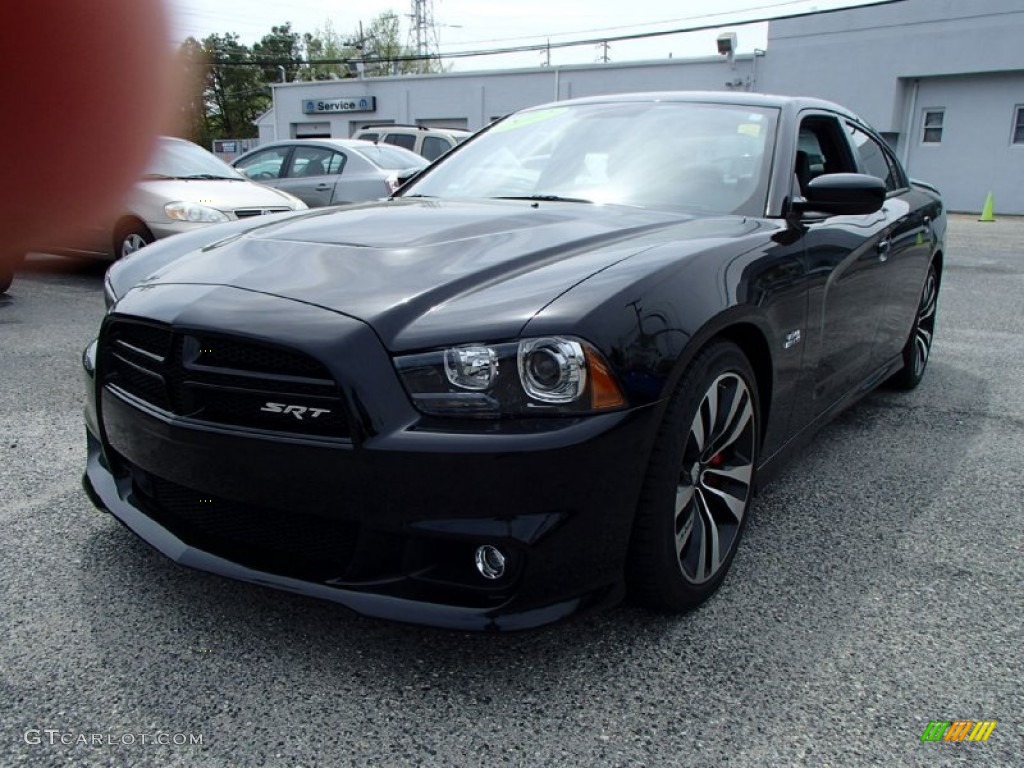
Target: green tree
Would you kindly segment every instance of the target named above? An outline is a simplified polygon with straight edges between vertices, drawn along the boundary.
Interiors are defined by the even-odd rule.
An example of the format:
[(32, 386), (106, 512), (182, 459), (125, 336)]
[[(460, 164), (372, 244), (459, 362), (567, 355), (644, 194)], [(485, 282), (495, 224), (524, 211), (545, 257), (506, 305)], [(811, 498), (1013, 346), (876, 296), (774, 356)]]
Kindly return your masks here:
[(275, 26), (250, 48), (242, 43), (236, 33), (214, 34), (200, 40), (189, 38), (182, 44), (183, 75), (191, 85), (182, 107), (181, 132), (197, 143), (209, 147), (214, 139), (255, 137), (258, 132), (254, 122), (271, 104), (271, 83), (281, 82), (281, 67), (287, 81), (343, 78), (353, 76), (348, 59), (365, 60), (365, 74), (374, 76), (443, 70), (439, 62), (431, 61), (427, 67), (422, 62), (402, 60), (416, 53), (403, 43), (400, 15), (389, 11), (374, 18), (366, 29), (346, 40), (337, 33), (329, 20), (312, 34), (294, 32), (290, 23)]
[(210, 73), (210, 58), (206, 53), (202, 43), (190, 36), (181, 46), (180, 59), (182, 70), (182, 78), (185, 85), (185, 91), (181, 105), (177, 128), (178, 134), (202, 146), (209, 148), (212, 140), (209, 111), (206, 96), (207, 83)]
[(271, 105), (270, 89), (266, 84), (263, 71), (253, 63), (253, 52), (238, 40), (236, 33), (210, 35), (202, 41), (201, 46), (207, 58), (209, 69), (205, 81), (204, 94), (207, 116), (207, 125), (211, 138), (243, 138), (257, 136), (257, 130), (254, 121)]
[[(303, 40), (306, 58), (306, 66), (302, 74), (304, 79), (313, 80), (322, 80), (344, 78), (354, 76), (344, 61), (358, 56), (356, 49), (336, 32), (331, 22), (327, 20), (323, 27), (317, 28), (314, 33), (304, 33)], [(323, 63), (324, 59), (335, 63)]]
[(401, 25), (399, 16), (391, 10), (380, 14), (372, 20), (363, 35), (362, 44), (362, 57), (365, 61), (366, 74), (378, 76), (413, 73), (421, 70), (417, 62), (398, 60), (402, 57), (415, 56), (415, 51), (402, 43)]
[(258, 60), (273, 63), (261, 65), (264, 81), (268, 83), (281, 81), (280, 67), (284, 68), (286, 81), (290, 82), (299, 79), (299, 74), (304, 67), (302, 38), (299, 33), (292, 31), (290, 23), (271, 27), (271, 32), (252, 46), (253, 57)]

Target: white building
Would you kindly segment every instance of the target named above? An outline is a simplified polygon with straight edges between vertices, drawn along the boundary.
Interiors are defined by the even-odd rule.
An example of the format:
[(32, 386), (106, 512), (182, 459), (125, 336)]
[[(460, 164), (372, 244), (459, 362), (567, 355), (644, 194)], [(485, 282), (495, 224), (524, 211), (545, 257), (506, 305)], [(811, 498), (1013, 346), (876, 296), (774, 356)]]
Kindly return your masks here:
[(325, 136), (350, 137), (361, 124), (404, 123), (477, 129), (515, 109), (556, 100), (610, 93), (665, 90), (746, 90), (830, 98), (860, 114), (894, 146), (911, 175), (939, 186), (951, 210), (980, 211), (988, 191), (994, 193), (996, 213), (1024, 214), (1024, 3), (1017, 0), (906, 0), (888, 5), (859, 8), (771, 22), (765, 55), (605, 64), (291, 83), (274, 86), (274, 109), (259, 121), (260, 139)]

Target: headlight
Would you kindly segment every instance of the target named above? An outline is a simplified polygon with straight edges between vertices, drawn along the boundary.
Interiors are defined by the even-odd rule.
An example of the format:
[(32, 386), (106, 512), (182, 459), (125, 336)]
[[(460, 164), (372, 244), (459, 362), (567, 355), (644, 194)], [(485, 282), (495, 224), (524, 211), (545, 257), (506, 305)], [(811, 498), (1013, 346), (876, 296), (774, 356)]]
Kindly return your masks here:
[(199, 223), (216, 223), (229, 221), (228, 216), (221, 211), (207, 206), (186, 202), (176, 202), (165, 205), (165, 213), (170, 219)]
[(308, 205), (303, 200), (291, 194), (279, 189), (275, 189), (274, 191), (282, 195), (293, 210), (308, 210)]
[(396, 358), (395, 363), (404, 384), (418, 410), (427, 414), (486, 418), (554, 414), (578, 414), (615, 409), (625, 405), (625, 400), (615, 379), (603, 357), (591, 344), (571, 337), (542, 337), (506, 343), (462, 345), (441, 350)]
[(558, 338), (543, 338), (521, 342), (518, 351), (518, 366), (522, 385), (530, 397), (544, 403), (570, 403), (578, 399), (586, 388), (586, 364), (583, 349), (579, 342)]

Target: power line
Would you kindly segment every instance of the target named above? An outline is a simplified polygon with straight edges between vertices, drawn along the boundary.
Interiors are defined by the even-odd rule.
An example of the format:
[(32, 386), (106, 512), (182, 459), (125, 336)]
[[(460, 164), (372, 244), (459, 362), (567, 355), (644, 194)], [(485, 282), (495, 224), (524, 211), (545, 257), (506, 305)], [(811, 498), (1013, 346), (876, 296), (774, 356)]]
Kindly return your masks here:
[[(666, 30), (600, 37), (580, 40), (553, 42), (468, 51), (441, 52), (428, 58), (414, 53), (389, 57), (389, 62), (415, 62), (429, 58), (454, 59), (531, 52), (546, 52), (551, 49), (599, 45), (717, 29), (723, 24), (715, 23), (682, 27)], [(738, 26), (825, 15), (850, 10), (850, 7), (843, 7), (731, 21), (729, 26)], [(211, 66), (275, 66), (279, 64), (295, 65), (296, 61), (283, 61), (260, 59), (251, 59), (244, 62), (213, 62)], [(347, 59), (316, 59), (315, 64), (371, 63), (376, 59), (351, 58)], [(906, 0), (876, 0), (853, 7), (866, 8), (897, 4)], [(311, 62), (300, 62), (307, 65)]]
[[(543, 37), (548, 38), (564, 37), (570, 35), (587, 34), (629, 29), (636, 29), (666, 24), (671, 24), (702, 19), (710, 19), (744, 13), (797, 5), (806, 5), (814, 0), (786, 0), (782, 2), (776, 2), (725, 11), (706, 13), (664, 20), (621, 25), (610, 27), (591, 28), (580, 30), (544, 34)], [(537, 40), (542, 35), (521, 35), (512, 37), (494, 38), (453, 43), (453, 45), (474, 45), (492, 43), (510, 42), (520, 40)], [(807, 13), (821, 13), (861, 7), (865, 4), (856, 4), (823, 11), (810, 11)], [(727, 22), (731, 24), (742, 24), (751, 22)], [(788, 18), (776, 16), (771, 18)]]

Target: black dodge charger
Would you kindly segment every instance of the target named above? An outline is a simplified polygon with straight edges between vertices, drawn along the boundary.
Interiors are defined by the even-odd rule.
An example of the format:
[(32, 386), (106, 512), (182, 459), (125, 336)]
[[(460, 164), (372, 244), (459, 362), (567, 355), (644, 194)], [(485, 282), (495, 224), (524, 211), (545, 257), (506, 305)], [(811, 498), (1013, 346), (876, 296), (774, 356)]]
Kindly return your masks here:
[(338, 602), (366, 615), (459, 629), (527, 629), (630, 596), (653, 609), (676, 612), (699, 605), (719, 587), (734, 556), (758, 486), (826, 421), (883, 382), (906, 390), (919, 384), (928, 361), (943, 265), (945, 213), (936, 189), (909, 179), (885, 141), (853, 114), (827, 101), (746, 94), (656, 93), (579, 99), (524, 110), (495, 123), (412, 179), (392, 199), (217, 226), (152, 245), (112, 267), (105, 282), (109, 309), (96, 341), (86, 350), (88, 457), (85, 485), (92, 500), (181, 565)]

